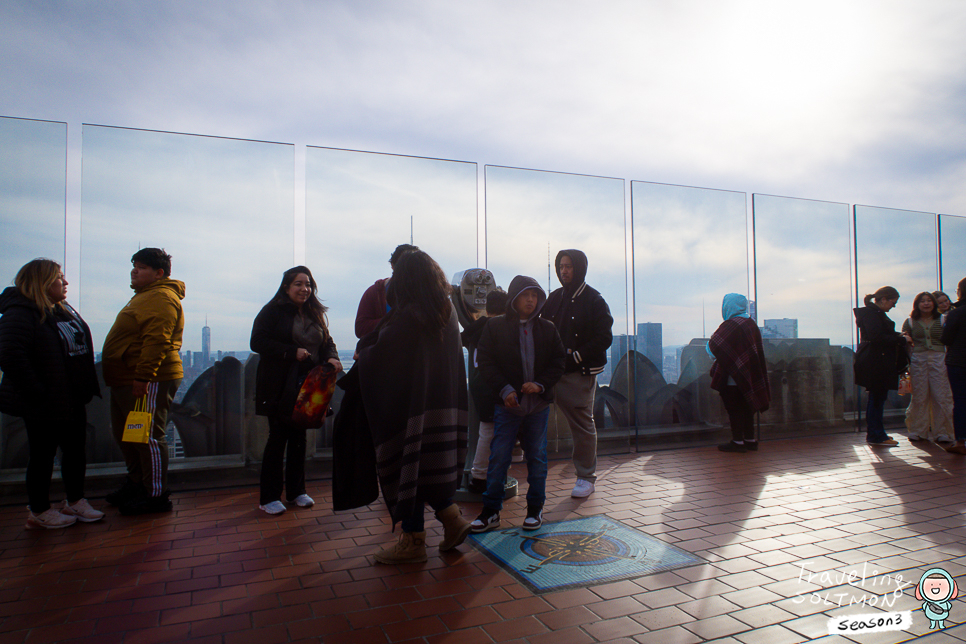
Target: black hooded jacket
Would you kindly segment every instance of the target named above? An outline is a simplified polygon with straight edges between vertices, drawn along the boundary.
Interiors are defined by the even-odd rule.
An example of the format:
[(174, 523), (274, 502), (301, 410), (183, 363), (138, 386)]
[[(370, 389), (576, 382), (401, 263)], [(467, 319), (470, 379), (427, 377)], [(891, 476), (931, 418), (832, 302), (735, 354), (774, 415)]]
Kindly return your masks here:
[(576, 248), (559, 251), (555, 259), (555, 268), (559, 280), (561, 257), (569, 256), (574, 267), (574, 276), (571, 283), (555, 290), (551, 293), (541, 312), (541, 317), (551, 320), (555, 325), (568, 352), (565, 373), (579, 372), (583, 375), (596, 375), (602, 372), (607, 361), (606, 353), (611, 345), (613, 320), (608, 306), (599, 292), (585, 283), (588, 262), (585, 254)]
[(953, 305), (953, 309), (948, 312), (942, 335), (941, 341), (946, 347), (945, 364), (966, 367), (966, 300), (961, 300)]
[[(517, 394), (518, 398), (522, 399), (521, 390), (525, 380), (521, 351), (519, 316), (513, 306), (515, 298), (526, 288), (537, 288), (543, 300), (543, 291), (535, 279), (516, 275), (508, 287), (506, 314), (489, 319), (483, 328), (478, 347), (479, 368), (492, 394), (493, 404), (505, 405), (500, 393), (508, 384)], [(543, 391), (539, 396), (549, 403), (553, 398), (553, 387), (563, 373), (565, 351), (554, 325), (548, 320), (536, 316), (533, 320), (534, 362), (533, 381), (543, 386)]]
[(94, 365), (93, 346), (90, 330), (81, 318), (70, 310), (58, 308), (40, 323), (40, 310), (15, 287), (8, 287), (0, 295), (0, 367), (4, 374), (0, 385), (0, 411), (15, 416), (35, 416), (47, 418), (57, 418), (67, 415), (73, 406), (87, 404), (100, 390)]

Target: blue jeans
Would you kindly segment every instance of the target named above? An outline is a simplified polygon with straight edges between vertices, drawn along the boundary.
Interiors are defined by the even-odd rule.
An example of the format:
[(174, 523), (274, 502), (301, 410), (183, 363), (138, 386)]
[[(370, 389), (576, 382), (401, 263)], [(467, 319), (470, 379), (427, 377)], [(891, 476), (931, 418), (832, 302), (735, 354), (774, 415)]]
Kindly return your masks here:
[(953, 399), (953, 422), (956, 440), (961, 441), (966, 440), (966, 367), (958, 365), (953, 365), (947, 364), (946, 366), (949, 383), (952, 391)]
[(483, 495), (483, 506), (488, 509), (501, 510), (504, 496), (504, 482), (511, 463), (513, 447), (518, 436), (525, 455), (528, 471), (528, 490), (526, 496), (528, 507), (542, 508), (546, 499), (547, 459), (547, 435), (549, 412), (549, 407), (539, 412), (523, 416), (512, 413), (502, 406), (497, 406), (494, 415), (494, 434), (491, 446), (487, 475), (487, 488)]
[(402, 531), (407, 533), (420, 532), (424, 531), (424, 519), (425, 505), (428, 504), (434, 511), (438, 512), (448, 507), (453, 503), (452, 498), (441, 501), (427, 501), (425, 502), (417, 501), (413, 513), (410, 517), (400, 520)]
[(884, 411), (884, 407), (887, 397), (887, 392), (878, 392), (868, 391), (867, 416), (867, 442), (872, 443), (879, 443), (889, 439), (884, 429), (883, 419)]

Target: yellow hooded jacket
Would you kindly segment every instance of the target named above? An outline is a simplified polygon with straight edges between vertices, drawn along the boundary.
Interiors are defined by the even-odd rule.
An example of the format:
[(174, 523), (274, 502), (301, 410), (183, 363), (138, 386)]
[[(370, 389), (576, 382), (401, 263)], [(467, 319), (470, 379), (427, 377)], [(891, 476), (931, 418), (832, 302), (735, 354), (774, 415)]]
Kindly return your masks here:
[(185, 286), (183, 282), (167, 278), (162, 278), (137, 291), (128, 303), (119, 313), (104, 343), (102, 359), (103, 378), (109, 386), (120, 386), (131, 385), (133, 381), (160, 382), (183, 378), (183, 369), (179, 351), (182, 345), (184, 318), (181, 301), (185, 296)]

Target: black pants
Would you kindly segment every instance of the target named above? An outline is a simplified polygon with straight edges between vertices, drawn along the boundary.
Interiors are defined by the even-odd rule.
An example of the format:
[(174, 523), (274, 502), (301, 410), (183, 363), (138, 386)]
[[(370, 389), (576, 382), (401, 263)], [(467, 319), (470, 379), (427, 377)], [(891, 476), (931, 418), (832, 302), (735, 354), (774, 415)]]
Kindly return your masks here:
[(729, 416), (732, 432), (733, 441), (755, 440), (754, 425), (754, 411), (746, 400), (738, 387), (733, 385), (729, 385), (720, 390), (722, 401)]
[(26, 471), (26, 484), (30, 508), (36, 516), (50, 508), (50, 491), (53, 468), (57, 447), (61, 449), (61, 473), (68, 501), (72, 503), (84, 498), (84, 487), (86, 468), (86, 411), (84, 405), (69, 405), (64, 416), (55, 419), (32, 416), (24, 416), (29, 446), (29, 459)]
[(304, 474), (306, 451), (306, 429), (298, 427), (289, 420), (269, 416), (269, 434), (263, 455), (260, 482), (260, 504), (264, 505), (281, 499), (283, 487), (283, 456), (285, 460), (284, 475), (284, 483), (287, 499), (292, 502), (298, 496), (305, 493), (305, 478)]

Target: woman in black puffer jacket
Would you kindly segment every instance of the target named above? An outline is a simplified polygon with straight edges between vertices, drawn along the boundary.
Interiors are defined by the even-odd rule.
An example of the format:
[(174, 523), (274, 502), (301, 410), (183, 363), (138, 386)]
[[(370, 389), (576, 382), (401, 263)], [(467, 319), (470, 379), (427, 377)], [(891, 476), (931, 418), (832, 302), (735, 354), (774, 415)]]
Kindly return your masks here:
[[(91, 332), (77, 312), (65, 302), (68, 283), (57, 263), (47, 259), (35, 259), (23, 266), (16, 276), (15, 285), (4, 290), (0, 297), (0, 367), (4, 375), (0, 384), (0, 411), (23, 418), (28, 438), (29, 456), (26, 479), (29, 502), (27, 528), (58, 528), (70, 525), (77, 521), (90, 522), (102, 519), (103, 513), (92, 508), (84, 496), (84, 482), (86, 469), (86, 403), (100, 393), (94, 366)], [(55, 454), (59, 446), (62, 452), (61, 469), (67, 499), (56, 507), (50, 506), (49, 493)]]
[(895, 306), (900, 294), (894, 287), (884, 286), (873, 294), (865, 295), (864, 306), (853, 309), (859, 331), (860, 341), (854, 360), (855, 383), (868, 389), (867, 418), (867, 444), (893, 447), (899, 443), (886, 434), (883, 421), (884, 409), (888, 391), (898, 389), (899, 375), (908, 365), (907, 343), (901, 334), (895, 331), (895, 323), (885, 314)]

